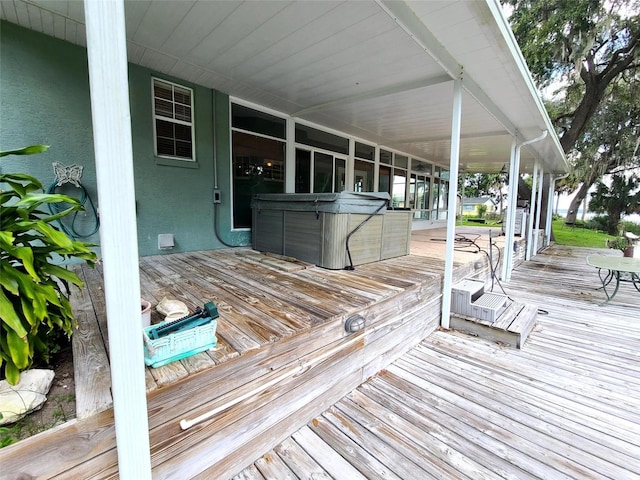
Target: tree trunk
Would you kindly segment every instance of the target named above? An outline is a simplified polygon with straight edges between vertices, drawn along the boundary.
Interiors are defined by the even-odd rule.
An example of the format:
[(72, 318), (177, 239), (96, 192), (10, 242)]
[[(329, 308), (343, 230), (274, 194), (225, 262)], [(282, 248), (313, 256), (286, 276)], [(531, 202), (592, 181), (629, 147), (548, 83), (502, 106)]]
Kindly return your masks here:
[(575, 224), (577, 216), (577, 212), (580, 204), (584, 199), (587, 195), (588, 191), (592, 184), (592, 182), (584, 182), (577, 191), (576, 194), (572, 200), (569, 207), (566, 218), (565, 223), (570, 224)]

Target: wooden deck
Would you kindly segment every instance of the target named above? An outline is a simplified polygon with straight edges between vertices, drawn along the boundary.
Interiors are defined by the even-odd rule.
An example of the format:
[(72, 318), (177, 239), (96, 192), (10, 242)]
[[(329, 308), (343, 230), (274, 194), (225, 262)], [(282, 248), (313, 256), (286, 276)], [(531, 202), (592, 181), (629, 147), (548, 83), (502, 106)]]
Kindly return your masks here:
[(624, 286), (611, 304), (599, 307), (604, 297), (594, 268), (586, 266), (584, 258), (593, 251), (555, 246), (515, 269), (511, 282), (504, 287), (511, 297), (539, 305), (542, 312), (524, 350), (508, 349), (494, 342), (453, 331), (437, 331), (366, 383), (354, 390), (234, 478), (239, 479), (330, 478), (368, 479), (487, 478), (534, 479), (587, 478), (640, 479), (640, 296), (630, 285)]
[[(220, 348), (177, 363), (164, 371), (147, 371), (151, 455), (154, 478), (379, 478), (626, 478), (636, 477), (640, 443), (637, 431), (640, 401), (638, 302), (635, 290), (623, 289), (612, 303), (602, 308), (597, 274), (583, 263), (587, 252), (556, 247), (516, 270), (506, 292), (517, 300), (535, 303), (547, 311), (522, 350), (515, 350), (462, 333), (437, 331), (444, 244), (432, 232), (417, 234), (417, 254), (358, 268), (353, 272), (323, 270), (288, 259), (260, 256), (249, 250), (180, 254), (140, 260), (144, 295), (155, 301), (167, 294), (181, 298), (191, 307), (212, 299), (221, 306), (221, 313)], [(99, 280), (87, 271), (88, 288), (77, 302), (85, 317), (98, 327), (80, 333), (85, 347), (82, 368), (93, 379), (84, 406), (100, 411), (0, 450), (0, 478), (118, 478), (112, 408), (107, 407), (108, 377), (103, 360), (93, 351), (106, 341)], [(487, 274), (483, 254), (457, 251), (456, 278)], [(358, 313), (367, 317), (367, 329), (348, 336), (342, 327), (346, 317)], [(214, 418), (183, 432), (178, 422), (217, 408)]]
[[(406, 256), (358, 267), (353, 271), (330, 271), (289, 259), (258, 254), (247, 248), (224, 251), (200, 252), (141, 258), (142, 294), (155, 304), (165, 295), (183, 300), (191, 309), (211, 299), (219, 305), (218, 348), (156, 369), (147, 369), (148, 404), (153, 478), (225, 478), (240, 470), (406, 352), (437, 328), (440, 314), (442, 259), (435, 256)], [(59, 427), (0, 450), (0, 478), (117, 478), (117, 460), (110, 390), (106, 319), (100, 269), (81, 269), (88, 287), (73, 302), (81, 327), (75, 338), (78, 418)], [(486, 274), (488, 264), (462, 252), (456, 264), (455, 278)], [(366, 318), (366, 329), (352, 334), (345, 332), (344, 320), (355, 313)], [(183, 432), (179, 421), (191, 419), (212, 410), (219, 412), (210, 419)]]

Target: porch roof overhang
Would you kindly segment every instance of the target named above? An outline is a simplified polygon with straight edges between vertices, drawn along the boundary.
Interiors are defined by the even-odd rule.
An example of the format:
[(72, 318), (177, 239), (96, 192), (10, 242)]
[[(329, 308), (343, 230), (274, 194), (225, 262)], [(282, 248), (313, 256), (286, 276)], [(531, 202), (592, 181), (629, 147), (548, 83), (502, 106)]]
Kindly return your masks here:
[[(449, 163), (454, 78), (462, 79), (463, 92), (459, 170), (471, 172), (498, 172), (508, 160), (514, 135), (519, 143), (539, 136), (545, 129), (550, 133), (544, 140), (523, 147), (521, 159), (522, 171), (531, 171), (537, 158), (548, 172), (557, 174), (569, 171), (566, 158), (497, 0), (373, 1), (219, 1), (198, 0), (194, 1), (125, 1), (128, 61), (176, 78), (214, 89), (253, 103), (447, 167)], [(4, 20), (81, 45), (86, 45), (84, 5), (78, 1), (2, 0), (0, 15)]]

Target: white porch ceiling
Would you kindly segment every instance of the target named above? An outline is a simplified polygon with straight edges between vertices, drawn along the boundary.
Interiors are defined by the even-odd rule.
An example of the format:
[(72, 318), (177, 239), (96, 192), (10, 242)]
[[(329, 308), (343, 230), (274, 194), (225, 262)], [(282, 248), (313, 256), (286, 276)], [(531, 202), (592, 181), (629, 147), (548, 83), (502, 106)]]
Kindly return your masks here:
[[(468, 171), (499, 171), (509, 160), (511, 135), (517, 131), (520, 141), (538, 137), (542, 130), (550, 129), (547, 139), (522, 149), (523, 170), (530, 170), (536, 158), (543, 162), (546, 171), (565, 172), (567, 163), (521, 58), (495, 0), (389, 1), (232, 1), (125, 1), (129, 61), (174, 77), (228, 93), (232, 96), (446, 166), (449, 162), (453, 78), (462, 68), (464, 89), (460, 169)], [(1, 19), (80, 45), (86, 45), (83, 2), (55, 0), (0, 0)]]

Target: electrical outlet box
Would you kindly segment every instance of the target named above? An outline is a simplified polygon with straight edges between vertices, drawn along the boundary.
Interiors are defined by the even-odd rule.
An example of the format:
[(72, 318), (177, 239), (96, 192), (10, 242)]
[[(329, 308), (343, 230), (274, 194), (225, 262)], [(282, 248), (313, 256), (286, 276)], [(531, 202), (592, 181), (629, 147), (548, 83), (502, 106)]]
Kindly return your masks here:
[(213, 194), (213, 203), (216, 204), (220, 204), (221, 202), (221, 191), (217, 189), (214, 189)]

